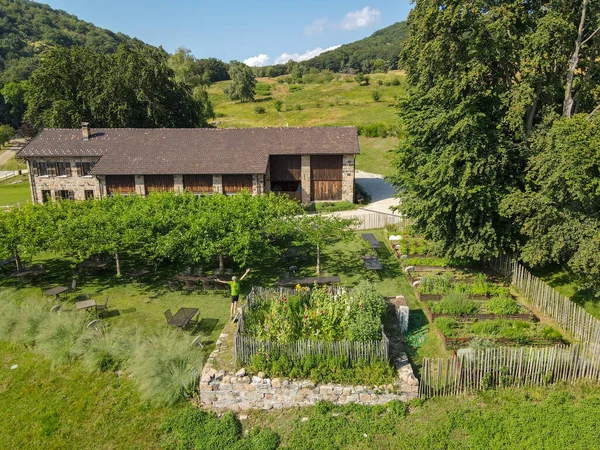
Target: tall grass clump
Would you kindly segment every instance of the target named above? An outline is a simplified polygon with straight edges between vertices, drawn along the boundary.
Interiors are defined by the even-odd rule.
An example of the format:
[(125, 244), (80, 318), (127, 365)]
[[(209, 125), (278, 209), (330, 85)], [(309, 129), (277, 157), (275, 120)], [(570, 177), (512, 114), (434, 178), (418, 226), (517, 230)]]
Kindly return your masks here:
[(128, 369), (137, 381), (142, 397), (156, 404), (163, 405), (171, 405), (181, 400), (192, 396), (201, 371), (202, 361), (201, 351), (196, 347), (191, 347), (189, 341), (182, 339), (181, 334), (176, 331), (170, 331), (148, 338), (142, 339), (138, 338), (135, 343)]
[(35, 349), (50, 360), (52, 369), (57, 367), (71, 363), (77, 357), (77, 353), (76, 349), (78, 340), (84, 331), (86, 323), (85, 317), (77, 314), (49, 314), (45, 320), (39, 324), (39, 332), (35, 341)]
[(105, 333), (99, 334), (98, 330), (89, 330), (81, 335), (77, 343), (76, 351), (80, 357), (82, 366), (89, 372), (96, 373), (110, 371), (116, 371), (124, 367), (126, 361), (130, 359), (133, 347), (133, 340), (130, 333), (126, 334), (118, 330), (111, 330)]
[(442, 298), (442, 300), (438, 302), (429, 304), (429, 308), (434, 313), (443, 314), (466, 315), (475, 314), (480, 310), (474, 301), (470, 300), (466, 294), (455, 292), (450, 292)]
[(33, 300), (26, 300), (16, 307), (16, 322), (13, 328), (12, 336), (9, 337), (8, 341), (14, 344), (23, 345), (30, 347), (34, 346), (42, 325), (48, 318), (50, 313), (46, 307)]

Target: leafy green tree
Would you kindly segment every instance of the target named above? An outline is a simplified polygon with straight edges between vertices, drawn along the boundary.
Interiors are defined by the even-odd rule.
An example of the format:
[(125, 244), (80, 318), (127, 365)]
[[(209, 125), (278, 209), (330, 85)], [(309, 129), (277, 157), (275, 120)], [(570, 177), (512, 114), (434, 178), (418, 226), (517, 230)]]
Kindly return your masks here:
[(300, 244), (309, 244), (316, 248), (316, 254), (317, 260), (316, 269), (317, 275), (320, 275), (321, 269), (321, 250), (325, 245), (334, 243), (343, 240), (349, 240), (355, 235), (350, 227), (358, 222), (356, 219), (346, 219), (336, 216), (324, 216), (320, 214), (312, 214), (297, 219), (296, 227), (297, 231), (296, 242)]
[(194, 95), (189, 87), (175, 82), (173, 72), (167, 65), (167, 58), (161, 50), (142, 46), (128, 47), (123, 45), (113, 54), (108, 55), (96, 53), (81, 47), (49, 49), (30, 80), (26, 96), (28, 107), (26, 116), (35, 126), (64, 127), (75, 127), (82, 121), (88, 121), (97, 126), (120, 127), (192, 127), (205, 125), (212, 110), (206, 96)]
[(244, 64), (237, 61), (232, 61), (229, 68), (229, 72), (232, 82), (224, 90), (225, 95), (231, 100), (243, 102), (254, 100), (254, 91), (256, 83), (256, 80), (251, 68)]
[(4, 144), (7, 141), (14, 135), (15, 131), (10, 125), (0, 125), (0, 146)]
[(44, 213), (44, 208), (40, 205), (26, 205), (26, 206), (9, 210), (0, 214), (0, 255), (6, 258), (14, 256), (18, 270), (22, 270), (22, 257), (30, 258), (37, 253), (47, 248), (49, 244), (49, 231), (53, 223), (48, 220), (48, 215)]
[(279, 100), (275, 100), (274, 103), (274, 107), (277, 112), (280, 112), (282, 109), (283, 105), (283, 101)]
[[(439, 241), (448, 256), (482, 258), (494, 255), (501, 250), (514, 250), (519, 238), (518, 229), (498, 211), (501, 200), (515, 189), (523, 189), (526, 161), (529, 155), (530, 137), (536, 128), (562, 112), (573, 42), (577, 40), (582, 11), (582, 3), (567, 9), (562, 2), (533, 3), (527, 9), (519, 2), (492, 3), (488, 1), (441, 3), (433, 0), (419, 0), (410, 14), (411, 31), (402, 56), (409, 84), (409, 97), (399, 102), (399, 113), (406, 136), (396, 152), (395, 166), (399, 169), (393, 180), (402, 200), (400, 209), (416, 220), (417, 229), (431, 239)], [(580, 62), (575, 73), (579, 111), (591, 111), (599, 80), (595, 67), (598, 34), (588, 30), (583, 41), (590, 39), (581, 49)], [(588, 8), (588, 21), (598, 24), (598, 11), (596, 7), (592, 14)]]
[(556, 120), (548, 130), (539, 130), (532, 142), (532, 155), (528, 164), (525, 190), (515, 190), (502, 201), (501, 212), (516, 222), (522, 235), (526, 238), (520, 252), (523, 261), (534, 266), (541, 266), (555, 264), (568, 266), (582, 280), (584, 285), (592, 288), (600, 297), (600, 176), (600, 118), (581, 114)]
[(10, 82), (4, 85), (4, 86), (0, 91), (8, 107), (13, 120), (13, 124), (17, 126), (21, 123), (24, 114), (26, 110), (25, 94), (27, 89), (27, 82), (22, 81), (20, 82)]

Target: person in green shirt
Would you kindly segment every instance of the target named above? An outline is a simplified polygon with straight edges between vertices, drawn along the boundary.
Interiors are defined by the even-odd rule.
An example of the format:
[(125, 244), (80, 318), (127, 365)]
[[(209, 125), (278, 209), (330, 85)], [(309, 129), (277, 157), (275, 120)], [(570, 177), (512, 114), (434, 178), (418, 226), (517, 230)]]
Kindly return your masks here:
[(220, 283), (229, 285), (231, 289), (231, 301), (230, 316), (230, 320), (233, 320), (234, 318), (241, 289), (241, 282), (246, 276), (250, 272), (250, 268), (247, 268), (244, 274), (238, 280), (237, 276), (233, 276), (231, 281), (227, 281), (221, 280), (217, 278), (216, 281)]

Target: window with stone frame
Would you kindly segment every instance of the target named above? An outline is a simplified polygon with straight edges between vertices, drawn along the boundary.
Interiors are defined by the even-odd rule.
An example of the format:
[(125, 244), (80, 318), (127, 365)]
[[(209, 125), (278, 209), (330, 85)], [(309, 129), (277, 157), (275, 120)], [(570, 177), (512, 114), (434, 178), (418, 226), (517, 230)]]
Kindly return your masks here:
[(46, 176), (50, 175), (49, 171), (49, 167), (48, 163), (44, 162), (36, 162), (33, 164), (34, 170), (34, 175), (42, 176)]
[(84, 192), (84, 196), (85, 200), (95, 199), (94, 198), (94, 190), (85, 190)]
[(93, 167), (95, 165), (91, 162), (77, 162), (76, 165), (77, 175), (80, 176), (87, 176)]
[(42, 203), (47, 203), (51, 201), (51, 191), (49, 190), (42, 190), (41, 193), (41, 197)]
[(71, 176), (71, 164), (68, 162), (57, 162), (56, 165), (56, 175), (59, 176)]
[(56, 191), (55, 192), (55, 198), (58, 200), (74, 200), (74, 191), (70, 190), (58, 190)]

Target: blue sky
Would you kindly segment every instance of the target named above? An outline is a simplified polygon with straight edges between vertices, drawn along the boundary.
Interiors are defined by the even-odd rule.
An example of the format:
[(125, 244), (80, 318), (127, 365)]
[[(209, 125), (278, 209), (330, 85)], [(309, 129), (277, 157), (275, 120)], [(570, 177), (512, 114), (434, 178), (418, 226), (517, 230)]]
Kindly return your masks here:
[(64, 10), (98, 26), (135, 37), (154, 45), (162, 45), (169, 53), (181, 46), (189, 48), (196, 57), (216, 57), (225, 61), (236, 59), (254, 65), (266, 65), (291, 59), (300, 60), (318, 54), (320, 50), (351, 42), (367, 36), (379, 29), (405, 19), (411, 7), (409, 0), (303, 0), (299, 1), (277, 0), (216, 0), (211, 1), (197, 0), (46, 0), (51, 7)]

